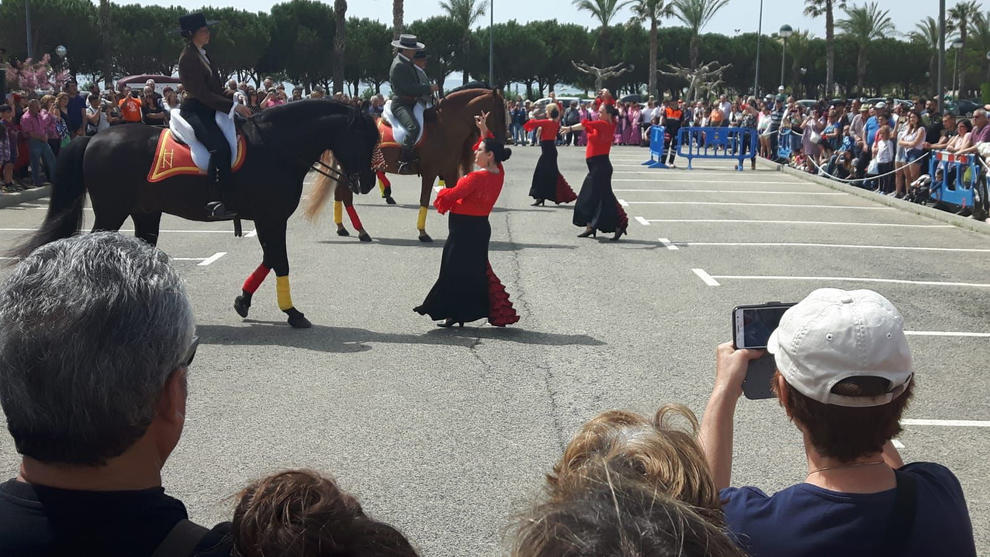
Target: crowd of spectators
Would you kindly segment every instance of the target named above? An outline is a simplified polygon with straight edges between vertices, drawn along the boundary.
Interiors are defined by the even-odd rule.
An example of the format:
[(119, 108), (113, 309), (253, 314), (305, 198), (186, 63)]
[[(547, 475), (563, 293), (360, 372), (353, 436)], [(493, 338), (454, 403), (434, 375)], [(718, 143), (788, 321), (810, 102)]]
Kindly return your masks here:
[[(778, 367), (772, 383), (782, 409), (803, 439), (808, 475), (803, 481), (769, 496), (758, 488), (731, 486), (734, 416), (749, 362), (764, 353), (720, 344), (716, 354), (714, 385), (701, 424), (684, 405), (665, 405), (652, 418), (621, 410), (603, 412), (579, 429), (542, 483), (542, 492), (506, 532), (513, 557), (733, 556), (976, 556), (975, 541), (963, 491), (953, 472), (935, 462), (904, 463), (891, 441), (900, 431), (900, 419), (913, 394), (916, 374), (898, 310), (876, 292), (820, 289), (786, 312), (768, 344)], [(182, 436), (197, 344), (195, 321), (180, 278), (162, 252), (131, 237), (101, 232), (60, 240), (39, 248), (19, 263), (0, 288), (0, 400), (9, 433), (22, 459), (18, 476), (0, 484), (0, 555), (209, 556), (416, 556), (416, 544), (397, 529), (367, 515), (356, 498), (342, 490), (330, 476), (308, 470), (287, 470), (250, 483), (239, 495), (230, 519), (208, 529), (190, 522), (184, 504), (163, 491), (160, 472)]]
[[(149, 79), (138, 89), (122, 83), (115, 88), (102, 91), (97, 83), (85, 85), (81, 94), (74, 81), (66, 82), (60, 93), (39, 95), (24, 92), (12, 93), (0, 105), (0, 193), (14, 193), (54, 183), (55, 177), (55, 162), (60, 148), (77, 136), (92, 135), (111, 126), (126, 124), (139, 124), (155, 126), (169, 126), (170, 111), (179, 107), (185, 95), (182, 85), (164, 87), (160, 92), (154, 80)], [(266, 78), (258, 89), (245, 82), (229, 81), (226, 88), (255, 113), (276, 106), (306, 98), (323, 98), (327, 95), (322, 87), (316, 86), (305, 96), (303, 87), (295, 86), (287, 96), (285, 85), (275, 83), (272, 78)], [(383, 95), (375, 95), (369, 100), (337, 93), (332, 96), (337, 101), (353, 105), (380, 117), (385, 103)]]

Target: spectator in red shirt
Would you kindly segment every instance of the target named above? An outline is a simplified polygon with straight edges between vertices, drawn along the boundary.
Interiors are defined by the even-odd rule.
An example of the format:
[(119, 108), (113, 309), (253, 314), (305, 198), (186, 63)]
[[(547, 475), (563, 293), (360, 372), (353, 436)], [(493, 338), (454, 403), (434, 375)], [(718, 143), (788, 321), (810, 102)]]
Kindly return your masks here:
[(547, 111), (548, 119), (536, 119), (527, 121), (522, 127), (528, 132), (540, 129), (540, 144), (542, 152), (535, 168), (529, 195), (535, 199), (533, 206), (543, 206), (545, 201), (549, 199), (557, 204), (570, 202), (576, 199), (574, 192), (560, 173), (557, 162), (557, 154), (556, 141), (560, 128), (560, 114), (556, 104), (551, 104)]
[(127, 91), (118, 103), (121, 111), (122, 118), (124, 123), (142, 123), (142, 103), (141, 99), (135, 97)]
[(413, 310), (435, 320), (446, 319), (438, 326), (445, 327), (486, 318), (494, 326), (503, 326), (517, 322), (519, 318), (512, 306), (504, 287), (492, 270), (487, 256), (491, 229), (488, 217), (503, 187), (504, 169), (501, 163), (509, 158), (512, 152), (490, 134), (486, 125), (487, 113), (474, 117), (481, 135), (475, 146), (475, 164), (481, 168), (462, 177), (454, 187), (440, 190), (434, 204), (440, 214), (450, 211), (448, 237), (444, 247), (438, 279), (422, 304)]
[(603, 102), (598, 107), (599, 120), (584, 120), (580, 124), (564, 127), (565, 132), (585, 130), (587, 136), (586, 161), (589, 171), (580, 191), (574, 211), (573, 224), (587, 228), (578, 237), (595, 237), (598, 230), (605, 232), (615, 232), (612, 241), (617, 241), (627, 231), (628, 219), (612, 191), (611, 179), (613, 168), (609, 158), (618, 112), (614, 105)]

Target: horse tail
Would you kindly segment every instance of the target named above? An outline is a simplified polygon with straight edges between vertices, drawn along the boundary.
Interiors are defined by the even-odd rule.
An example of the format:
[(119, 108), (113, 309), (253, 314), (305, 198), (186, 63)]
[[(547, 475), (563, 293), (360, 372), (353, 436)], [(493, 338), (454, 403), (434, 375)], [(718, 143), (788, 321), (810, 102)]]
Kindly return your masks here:
[[(331, 178), (323, 173), (319, 173), (309, 196), (308, 202), (304, 210), (304, 214), (306, 218), (312, 221), (320, 214), (327, 201), (337, 188), (337, 180)], [(337, 163), (331, 151), (324, 151), (319, 161), (328, 167), (332, 167)]]
[(56, 180), (53, 186), (49, 207), (44, 221), (39, 229), (24, 242), (12, 250), (12, 255), (26, 257), (37, 248), (56, 240), (73, 236), (81, 230), (86, 191), (84, 182), (83, 165), (84, 154), (91, 137), (79, 137), (62, 148), (56, 163)]

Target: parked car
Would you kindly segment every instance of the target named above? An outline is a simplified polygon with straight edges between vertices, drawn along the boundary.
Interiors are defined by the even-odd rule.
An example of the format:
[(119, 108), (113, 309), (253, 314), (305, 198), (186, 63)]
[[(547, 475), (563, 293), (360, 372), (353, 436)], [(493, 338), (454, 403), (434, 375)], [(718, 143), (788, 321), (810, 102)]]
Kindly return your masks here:
[(155, 89), (157, 93), (162, 94), (165, 87), (172, 87), (174, 90), (181, 82), (178, 77), (162, 75), (145, 74), (124, 77), (116, 81), (117, 85), (126, 84), (131, 91), (141, 94), (147, 80), (151, 79), (155, 81)]

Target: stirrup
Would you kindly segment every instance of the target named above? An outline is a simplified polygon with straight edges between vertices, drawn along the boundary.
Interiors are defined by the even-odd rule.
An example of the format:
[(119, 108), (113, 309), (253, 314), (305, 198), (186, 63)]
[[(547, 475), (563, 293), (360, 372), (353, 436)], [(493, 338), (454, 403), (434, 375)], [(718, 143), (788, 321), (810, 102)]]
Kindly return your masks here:
[(222, 201), (214, 201), (207, 203), (206, 208), (208, 219), (214, 221), (231, 220), (237, 217), (237, 213), (233, 211), (228, 210)]

